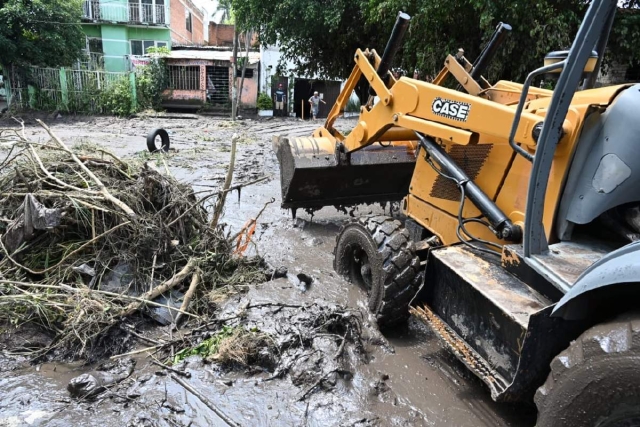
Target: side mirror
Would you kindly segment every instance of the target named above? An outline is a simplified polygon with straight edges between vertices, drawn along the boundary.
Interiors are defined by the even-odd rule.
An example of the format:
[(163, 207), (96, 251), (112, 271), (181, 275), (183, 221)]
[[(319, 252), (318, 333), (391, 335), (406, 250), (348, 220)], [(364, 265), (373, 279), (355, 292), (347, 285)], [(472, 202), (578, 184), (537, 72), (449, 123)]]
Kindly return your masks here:
[[(547, 54), (544, 59), (544, 66), (552, 65), (552, 64), (560, 62), (564, 60), (568, 57), (569, 51), (555, 51)], [(596, 66), (598, 58), (598, 54), (593, 50), (586, 64), (584, 69), (584, 73), (587, 74), (593, 72)], [(558, 69), (548, 73), (549, 75), (558, 74), (562, 71), (562, 67)]]

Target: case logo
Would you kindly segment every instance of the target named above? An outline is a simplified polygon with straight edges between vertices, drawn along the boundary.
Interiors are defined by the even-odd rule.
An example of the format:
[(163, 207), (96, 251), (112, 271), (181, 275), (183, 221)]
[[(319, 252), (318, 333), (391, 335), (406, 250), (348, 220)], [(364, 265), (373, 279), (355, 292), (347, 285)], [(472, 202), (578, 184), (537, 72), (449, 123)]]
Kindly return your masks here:
[(444, 99), (438, 97), (433, 100), (432, 107), (433, 114), (451, 119), (459, 121), (467, 121), (470, 109), (470, 105), (471, 104)]

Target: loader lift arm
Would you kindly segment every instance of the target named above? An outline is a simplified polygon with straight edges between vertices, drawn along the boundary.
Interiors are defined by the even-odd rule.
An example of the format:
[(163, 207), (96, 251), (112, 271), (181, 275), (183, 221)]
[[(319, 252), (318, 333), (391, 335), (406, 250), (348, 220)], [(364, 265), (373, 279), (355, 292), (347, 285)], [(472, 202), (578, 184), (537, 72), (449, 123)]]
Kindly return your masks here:
[[(317, 138), (329, 137), (333, 143), (343, 143), (345, 153), (353, 152), (377, 142), (404, 142), (416, 149), (416, 131), (437, 139), (442, 139), (463, 145), (474, 144), (479, 133), (494, 136), (499, 143), (509, 143), (505, 137), (509, 132), (514, 116), (514, 108), (499, 104), (489, 99), (490, 84), (480, 76), (476, 82), (471, 73), (476, 70), (464, 57), (458, 58), (450, 54), (446, 59), (443, 68), (432, 84), (404, 77), (397, 80), (387, 71), (386, 80), (376, 72), (382, 60), (375, 50), (358, 50), (354, 56), (355, 66), (346, 82), (323, 127), (316, 130), (313, 135)], [(363, 104), (358, 123), (349, 135), (345, 136), (334, 127), (335, 120), (342, 115), (351, 95), (363, 75), (381, 101), (372, 106)], [(534, 151), (536, 143), (532, 130), (542, 120), (540, 116), (524, 112), (516, 133), (516, 141)], [(460, 113), (457, 117), (436, 112), (438, 99), (455, 103), (458, 112), (461, 104), (467, 115)], [(452, 90), (442, 86), (447, 75), (453, 75), (468, 93)], [(538, 96), (539, 92), (532, 91), (532, 96)], [(491, 120), (486, 119), (490, 114)]]

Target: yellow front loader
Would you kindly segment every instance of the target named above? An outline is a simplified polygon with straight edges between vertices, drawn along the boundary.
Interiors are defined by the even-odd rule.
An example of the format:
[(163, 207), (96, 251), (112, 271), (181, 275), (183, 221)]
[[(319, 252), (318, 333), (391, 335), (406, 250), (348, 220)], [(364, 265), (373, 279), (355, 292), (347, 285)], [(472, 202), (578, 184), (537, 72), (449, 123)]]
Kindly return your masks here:
[[(406, 321), (410, 313), (431, 326), (453, 353), (487, 384), (494, 399), (501, 401), (535, 400), (539, 410), (538, 426), (635, 425), (640, 421), (640, 195), (640, 84), (593, 88), (616, 9), (614, 0), (593, 0), (570, 50), (548, 54), (543, 67), (530, 73), (524, 84), (503, 81), (492, 84), (481, 76), (510, 28), (502, 23), (477, 60), (471, 64), (462, 53), (447, 56), (441, 73), (431, 83), (403, 77), (396, 80), (388, 71), (411, 18), (401, 12), (382, 57), (373, 50), (356, 50), (355, 66), (325, 124), (309, 138), (281, 138), (273, 144), (281, 166), (282, 206), (294, 210), (394, 201), (401, 203), (402, 217), (370, 216), (357, 219), (342, 228), (337, 238), (334, 267), (341, 274), (369, 291), (369, 308), (384, 328)], [(362, 108), (356, 126), (345, 136), (334, 128), (360, 78), (368, 80), (371, 96)], [(553, 91), (532, 87), (535, 78), (555, 74), (558, 79)], [(444, 86), (446, 79), (455, 79), (457, 91)]]

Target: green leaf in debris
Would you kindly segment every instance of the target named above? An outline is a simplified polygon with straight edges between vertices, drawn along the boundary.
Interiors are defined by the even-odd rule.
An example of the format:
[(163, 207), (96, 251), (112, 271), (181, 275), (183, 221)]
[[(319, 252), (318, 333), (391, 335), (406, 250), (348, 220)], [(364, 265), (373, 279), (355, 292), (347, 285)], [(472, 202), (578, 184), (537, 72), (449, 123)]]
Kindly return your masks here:
[(218, 353), (219, 348), (223, 341), (233, 336), (237, 329), (243, 329), (240, 327), (236, 327), (224, 326), (221, 331), (218, 332), (209, 338), (204, 340), (196, 346), (190, 348), (186, 348), (175, 354), (173, 364), (176, 364), (191, 356), (197, 355), (206, 358)]

